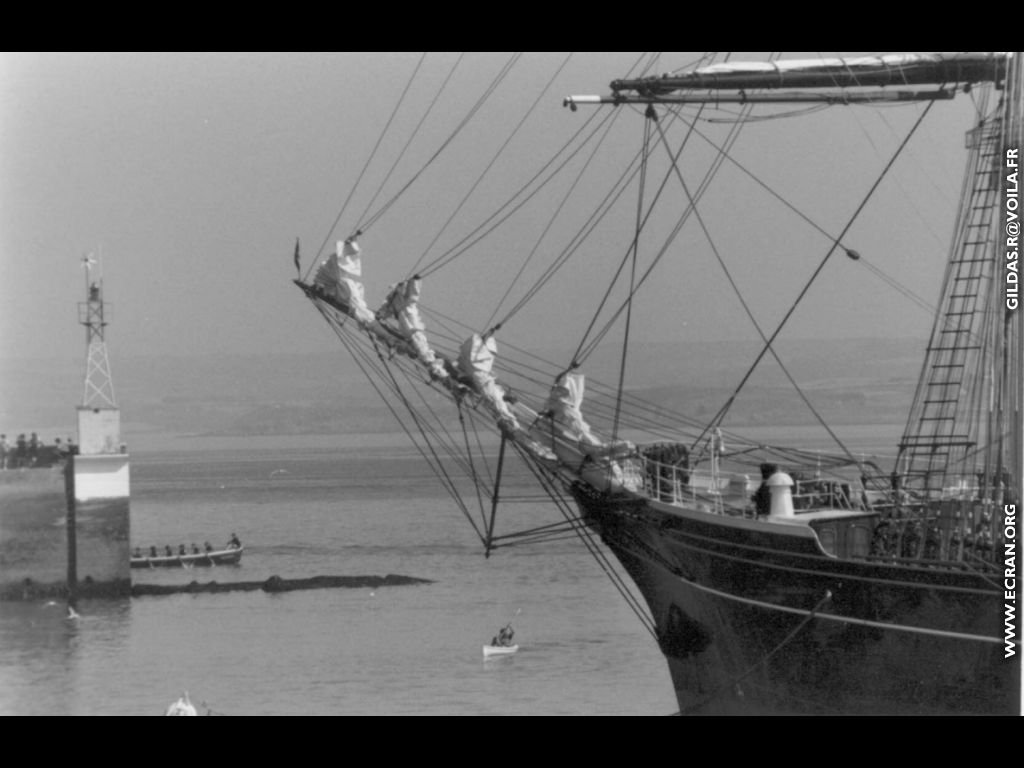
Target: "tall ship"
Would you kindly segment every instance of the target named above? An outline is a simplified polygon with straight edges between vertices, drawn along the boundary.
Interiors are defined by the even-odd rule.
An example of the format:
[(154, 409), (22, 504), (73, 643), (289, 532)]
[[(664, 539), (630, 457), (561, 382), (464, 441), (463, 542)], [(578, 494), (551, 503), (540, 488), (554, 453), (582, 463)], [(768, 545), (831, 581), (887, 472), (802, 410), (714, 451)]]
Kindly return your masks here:
[[(750, 60), (710, 53), (673, 72), (653, 74), (660, 59), (642, 59), (603, 95), (567, 96), (565, 116), (583, 126), (510, 187), (500, 206), (441, 253), (432, 240), (406, 274), (375, 277), (396, 281), (373, 302), (368, 298), (369, 258), (397, 200), (419, 185), (431, 163), (450, 147), (482, 100), (395, 193), (357, 218), (342, 213), (306, 271), (296, 242), (297, 285), (331, 328), (462, 510), (486, 551), (577, 535), (617, 584), (664, 654), (682, 714), (1019, 714), (1021, 694), (1016, 617), (1016, 516), (1022, 494), (1022, 413), (1024, 349), (1018, 278), (1022, 73), (1020, 53), (948, 53)], [(963, 179), (934, 316), (902, 434), (887, 459), (849, 449), (790, 371), (780, 348), (793, 315), (837, 269), (872, 269), (884, 277), (884, 260), (857, 247), (865, 231), (897, 234), (902, 221), (876, 199), (904, 167), (917, 132), (943, 128), (938, 116), (950, 100), (969, 100), (975, 117), (962, 145)], [(641, 398), (628, 386), (640, 356), (630, 357), (631, 328), (645, 313), (671, 322), (676, 309), (649, 301), (662, 269), (700, 247), (720, 270), (713, 284), (758, 342), (717, 409), (701, 417)], [(870, 143), (871, 179), (829, 219), (813, 215), (782, 186), (762, 177), (738, 143), (761, 122), (814, 120), (819, 111), (892, 110), (910, 111), (886, 145)], [(752, 207), (755, 192), (778, 208), (779, 230), (804, 231), (793, 247), (810, 251), (777, 312), (761, 312), (763, 296), (744, 291), (743, 260), (754, 256), (729, 251), (708, 214), (716, 205)], [(785, 435), (748, 437), (732, 413), (755, 372), (769, 364), (781, 372), (835, 447), (828, 450), (786, 446)], [(539, 302), (576, 303), (588, 319), (581, 334), (507, 341), (523, 311)], [(552, 500), (557, 514), (549, 524), (518, 528), (508, 476), (515, 461)], [(460, 318), (458, 307), (432, 308), (420, 299), (441, 281), (464, 281), (466, 294), (494, 291), (492, 316)], [(514, 278), (493, 285), (449, 265), (483, 257), (485, 238), (512, 230), (517, 234), (491, 249), (514, 264)], [(605, 140), (614, 121), (632, 121), (633, 146), (606, 187), (587, 176), (590, 164), (611, 151)], [(854, 151), (844, 143), (818, 160), (808, 152), (798, 171), (826, 197)], [(559, 244), (548, 236), (552, 226), (571, 217), (565, 201), (585, 193), (592, 209)], [(613, 340), (618, 352), (611, 384), (586, 376), (599, 344)], [(566, 189), (516, 231), (516, 216), (562, 176)], [(562, 271), (580, 270), (580, 295), (552, 294), (546, 283)], [(596, 253), (612, 253), (605, 282), (598, 287)], [(556, 361), (540, 354), (560, 343), (576, 350)], [(474, 200), (475, 183), (448, 219)], [(686, 161), (700, 144), (704, 163)], [(774, 151), (758, 138), (756, 153)]]

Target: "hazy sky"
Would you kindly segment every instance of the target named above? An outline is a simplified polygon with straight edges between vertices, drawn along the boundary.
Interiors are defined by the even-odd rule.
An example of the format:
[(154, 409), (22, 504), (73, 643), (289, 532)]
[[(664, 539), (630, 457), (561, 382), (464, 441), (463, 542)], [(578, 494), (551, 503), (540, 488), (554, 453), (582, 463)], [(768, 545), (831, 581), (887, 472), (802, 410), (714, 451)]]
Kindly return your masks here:
[[(75, 305), (85, 294), (80, 258), (89, 251), (101, 257), (106, 299), (113, 305), (108, 340), (113, 355), (171, 355), (336, 350), (336, 341), (291, 281), (294, 238), (301, 237), (305, 267), (325, 242), (352, 232), (365, 210), (377, 211), (439, 148), (509, 59), (509, 54), (467, 54), (372, 207), (370, 200), (456, 61), (456, 54), (429, 54), (337, 229), (335, 221), (421, 54), (338, 54), (2, 54), (0, 68), (0, 366), (25, 356), (85, 354)], [(745, 125), (733, 155), (828, 230), (838, 232), (923, 106), (893, 108), (837, 107), (800, 118)], [(929, 301), (935, 302), (963, 166), (963, 136), (973, 109), (970, 97), (938, 104), (845, 242)], [(382, 299), (388, 284), (407, 275), (567, 55), (529, 54), (520, 59), (459, 135), (363, 237), (365, 282), (372, 306)], [(824, 239), (764, 195), (755, 183), (727, 163), (699, 207), (717, 247), (767, 329), (778, 320), (828, 247)], [(576, 53), (427, 257), (445, 252), (509, 197), (593, 112), (562, 108), (567, 93), (607, 93), (608, 82), (629, 72), (638, 54)], [(663, 259), (664, 270), (640, 292), (636, 338), (655, 341), (753, 338), (696, 221), (692, 218)], [(590, 154), (590, 144), (559, 178), (491, 236), (424, 282), (424, 303), (482, 328)], [(516, 343), (572, 347), (578, 340), (614, 267), (629, 246), (636, 214), (636, 184), (552, 283), (507, 325)], [(930, 317), (857, 264), (837, 256), (788, 332), (791, 337), (913, 336), (926, 334)], [(644, 121), (638, 111), (623, 107), (611, 131), (506, 301), (508, 308), (564, 248), (640, 146)], [(686, 200), (671, 179), (641, 246), (641, 263), (650, 262)], [(681, 163), (693, 190), (712, 153), (693, 136)], [(646, 194), (649, 201), (668, 170), (665, 150), (653, 153)], [(695, 60), (696, 54), (663, 54), (655, 71), (677, 69)], [(703, 121), (699, 129), (723, 137), (730, 125)], [(676, 147), (686, 127), (678, 123), (667, 128)]]

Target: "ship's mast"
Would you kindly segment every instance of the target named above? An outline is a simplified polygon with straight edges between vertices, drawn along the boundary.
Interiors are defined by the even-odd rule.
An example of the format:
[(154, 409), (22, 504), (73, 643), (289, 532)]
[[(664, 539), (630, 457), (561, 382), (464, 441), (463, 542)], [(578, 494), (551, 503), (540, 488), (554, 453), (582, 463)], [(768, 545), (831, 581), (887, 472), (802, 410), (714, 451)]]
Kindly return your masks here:
[[(998, 431), (996, 413), (1002, 381), (998, 338), (1001, 312), (993, 312), (993, 290), (998, 274), (994, 254), (1002, 145), (1002, 120), (998, 116), (978, 125), (966, 136), (969, 155), (961, 196), (961, 203), (936, 316), (908, 422), (900, 442), (897, 469), (904, 490), (934, 495), (954, 486), (978, 485), (981, 494), (991, 482), (992, 442), (986, 438), (990, 431)], [(979, 102), (983, 107), (988, 95), (983, 93)], [(985, 476), (977, 481), (978, 470)]]
[[(999, 291), (1004, 321), (1004, 366), (1005, 396), (1002, 401), (1008, 418), (1012, 420), (1012, 434), (1001, 434), (1001, 439), (1009, 438), (1011, 444), (1004, 447), (1002, 460), (1010, 465), (1008, 495), (1019, 504), (1024, 498), (1024, 385), (1024, 311), (1020, 306), (1020, 235), (1011, 249), (1009, 239), (1004, 241), (1005, 248), (999, 249), (1003, 255), (1003, 281)], [(1016, 201), (1018, 232), (1020, 219), (1022, 154), (1024, 149), (1024, 57), (1018, 52), (1007, 74), (1005, 93), (1006, 105), (1004, 112), (1005, 133), (1002, 176), (1004, 197), (1002, 201), (1003, 227), (999, 232), (1009, 235), (1011, 223), (1007, 220), (1011, 211), (1011, 198)], [(1011, 274), (1009, 270), (1011, 259), (1018, 268), (1014, 276), (1016, 280), (1011, 289)], [(1016, 165), (1010, 167), (1010, 158), (1015, 155)]]
[(82, 406), (93, 408), (112, 408), (116, 406), (107, 350), (104, 337), (106, 324), (106, 307), (102, 295), (102, 279), (92, 280), (92, 270), (96, 263), (90, 254), (82, 259), (85, 276), (86, 302), (79, 302), (79, 322), (86, 327), (86, 337), (87, 355)]
[[(1005, 495), (1020, 497), (1024, 462), (1022, 415), (1024, 350), (1022, 327), (1024, 310), (1007, 308), (1008, 272), (1004, 248), (1007, 187), (1005, 160), (1007, 149), (1021, 150), (1022, 54), (958, 53), (954, 54), (903, 54), (843, 59), (720, 63), (677, 74), (612, 82), (610, 96), (569, 96), (566, 105), (646, 103), (651, 104), (746, 102), (846, 103), (880, 101), (915, 101), (951, 97), (958, 91), (982, 84), (976, 97), (982, 119), (967, 137), (969, 157), (958, 218), (936, 318), (910, 416), (902, 439), (893, 482), (921, 498), (938, 498), (955, 486), (961, 499), (971, 495), (989, 505), (1000, 503)], [(983, 103), (993, 90), (1002, 97), (993, 115)], [(970, 494), (965, 487), (981, 486)]]
[[(1020, 483), (1021, 311), (1008, 308), (1006, 298), (1005, 206), (1007, 195), (1007, 150), (1021, 149), (1020, 90), (1021, 56), (1010, 58), (1000, 104), (991, 117), (986, 116), (968, 135), (969, 158), (961, 200), (961, 206), (936, 319), (910, 416), (901, 442), (896, 471), (905, 489), (931, 499), (952, 493), (965, 502), (976, 500), (998, 508)], [(981, 115), (987, 115), (982, 101)]]
[[(1014, 492), (1018, 502), (1024, 501), (1024, 310), (1020, 306), (1020, 270), (1018, 269), (1017, 306), (1008, 322), (1010, 339), (1015, 339), (1016, 344), (1011, 344), (1009, 354), (1009, 369), (1015, 378), (1010, 387), (1011, 409), (1014, 427), (1012, 460), (1017, 474)], [(1007, 82), (1007, 97), (1010, 103), (1007, 111), (1009, 136), (1016, 141), (1017, 155), (1024, 154), (1024, 66), (1021, 53), (1017, 53), (1016, 63)], [(1017, 201), (1021, 201), (1021, 173), (1023, 158), (1018, 157), (1018, 168)], [(1015, 148), (1007, 145), (1007, 152)], [(1022, 212), (1018, 204), (1018, 215)], [(1008, 301), (1007, 312), (1011, 311)], [(1018, 246), (1018, 255), (1022, 249)]]

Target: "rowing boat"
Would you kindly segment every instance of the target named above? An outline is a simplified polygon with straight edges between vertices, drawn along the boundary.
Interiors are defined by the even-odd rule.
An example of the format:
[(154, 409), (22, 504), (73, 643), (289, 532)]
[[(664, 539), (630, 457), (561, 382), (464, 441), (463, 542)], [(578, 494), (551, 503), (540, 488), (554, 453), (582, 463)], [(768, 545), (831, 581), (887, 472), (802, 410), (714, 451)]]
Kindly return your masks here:
[(238, 547), (214, 551), (181, 555), (166, 555), (154, 557), (143, 556), (130, 558), (130, 568), (182, 567), (234, 565), (240, 562), (244, 547)]

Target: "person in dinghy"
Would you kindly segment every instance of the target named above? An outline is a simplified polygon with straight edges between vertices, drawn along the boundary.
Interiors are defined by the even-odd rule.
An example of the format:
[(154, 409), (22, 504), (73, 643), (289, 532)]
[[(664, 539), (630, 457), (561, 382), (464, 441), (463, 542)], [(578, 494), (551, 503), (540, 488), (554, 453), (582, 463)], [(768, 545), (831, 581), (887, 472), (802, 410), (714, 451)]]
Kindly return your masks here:
[(512, 640), (514, 635), (514, 630), (512, 629), (511, 622), (500, 629), (497, 635), (492, 640), (491, 646), (502, 647), (511, 647), (513, 644)]

